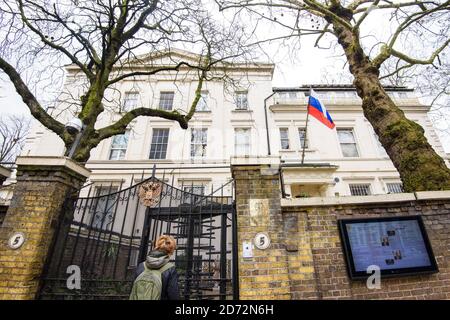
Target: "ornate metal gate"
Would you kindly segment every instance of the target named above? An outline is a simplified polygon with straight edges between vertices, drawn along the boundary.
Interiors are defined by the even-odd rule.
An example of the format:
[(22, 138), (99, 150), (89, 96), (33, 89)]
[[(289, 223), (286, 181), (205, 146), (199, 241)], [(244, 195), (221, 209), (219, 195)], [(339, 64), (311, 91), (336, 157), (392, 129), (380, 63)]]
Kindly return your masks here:
[[(42, 283), (40, 299), (127, 299), (131, 289), (136, 267), (145, 257), (159, 235), (168, 234), (177, 239), (177, 248), (172, 258), (179, 274), (180, 296), (185, 299), (237, 299), (236, 221), (233, 198), (232, 181), (213, 191), (208, 195), (198, 194), (193, 186), (184, 186), (180, 189), (162, 180), (156, 178), (154, 169), (152, 176), (126, 188), (112, 184), (108, 186), (91, 186), (86, 196), (68, 200), (64, 210), (65, 219), (61, 219)], [(81, 279), (79, 287), (77, 280), (79, 270)]]

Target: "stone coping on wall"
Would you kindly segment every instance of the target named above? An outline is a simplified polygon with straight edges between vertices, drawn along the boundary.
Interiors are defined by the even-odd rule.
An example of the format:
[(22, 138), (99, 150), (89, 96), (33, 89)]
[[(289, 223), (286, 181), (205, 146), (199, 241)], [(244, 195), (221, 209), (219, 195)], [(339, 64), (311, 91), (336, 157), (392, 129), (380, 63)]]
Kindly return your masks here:
[(0, 165), (0, 177), (9, 178), (11, 173), (11, 170), (8, 169)]
[(362, 204), (368, 204), (400, 202), (422, 200), (448, 200), (450, 203), (450, 190), (444, 191), (426, 191), (411, 193), (407, 193), (385, 194), (381, 195), (359, 196), (326, 197), (294, 198), (296, 199), (288, 198), (281, 199), (281, 207), (300, 207), (323, 206), (343, 205)]
[(86, 177), (86, 178), (90, 176), (91, 171), (82, 166), (73, 160), (67, 157), (61, 157), (39, 156), (21, 156), (16, 159), (16, 166), (35, 166), (52, 168), (59, 167), (65, 167), (82, 176)]
[(262, 165), (279, 166), (280, 164), (280, 156), (234, 156), (230, 158), (230, 163), (232, 166), (251, 165)]

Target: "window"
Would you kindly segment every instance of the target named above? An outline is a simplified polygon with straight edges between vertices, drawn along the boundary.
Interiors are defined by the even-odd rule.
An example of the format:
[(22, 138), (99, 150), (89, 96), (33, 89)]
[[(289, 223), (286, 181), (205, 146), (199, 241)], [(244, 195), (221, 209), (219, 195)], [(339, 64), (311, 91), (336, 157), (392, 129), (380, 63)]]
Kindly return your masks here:
[(346, 157), (357, 157), (359, 156), (353, 131), (352, 129), (338, 129), (337, 132), (343, 156)]
[(191, 157), (202, 157), (206, 156), (207, 138), (207, 129), (205, 128), (192, 128), (191, 131)]
[(91, 207), (92, 213), (91, 227), (100, 229), (110, 230), (112, 226), (115, 209), (117, 204), (116, 203), (118, 187), (116, 186), (100, 186), (96, 188), (96, 199), (96, 203)]
[(123, 106), (122, 110), (123, 112), (127, 112), (136, 108), (138, 103), (139, 94), (136, 92), (126, 92), (125, 94)]
[(246, 92), (236, 92), (236, 97), (235, 95), (236, 102), (235, 100), (236, 106), (236, 110), (248, 110), (248, 97), (247, 99), (248, 93)]
[(388, 193), (403, 193), (403, 190), (402, 183), (387, 183), (386, 186), (387, 184)]
[(207, 91), (203, 91), (202, 93), (201, 91), (201, 96), (198, 102), (196, 107), (196, 111), (209, 111), (209, 108), (207, 104), (208, 98), (208, 93)]
[(237, 128), (239, 129), (235, 129), (235, 155), (244, 156), (249, 155), (250, 153), (250, 129), (248, 128)]
[(153, 129), (153, 133), (150, 153), (149, 159), (166, 159), (167, 148), (168, 142), (169, 133), (169, 129)]
[[(187, 217), (180, 217), (178, 226), (176, 227), (178, 230), (178, 237), (183, 237), (181, 236), (188, 237), (188, 236), (195, 237), (201, 237), (202, 231), (202, 222), (198, 218), (192, 217), (193, 218)], [(195, 257), (198, 257), (197, 256), (193, 256), (194, 262), (195, 265)], [(188, 234), (190, 233), (191, 230), (192, 234)]]
[(159, 109), (166, 110), (172, 110), (174, 97), (174, 92), (161, 92), (160, 94)]
[(278, 96), (280, 100), (295, 100), (297, 97), (297, 92), (278, 92)]
[(333, 92), (322, 91), (318, 91), (320, 92), (315, 92), (316, 96), (320, 99), (321, 99), (325, 100), (330, 98), (332, 93)]
[(388, 155), (386, 151), (379, 140), (379, 137), (375, 134), (374, 134), (376, 141), (380, 156), (384, 157), (388, 157)]
[(336, 98), (356, 98), (357, 96), (356, 92), (354, 91), (335, 91), (334, 94)]
[(109, 160), (123, 160), (125, 157), (128, 142), (129, 138), (129, 131), (127, 131), (123, 134), (114, 136), (112, 140), (110, 153), (109, 158)]
[(135, 249), (133, 248), (130, 253), (129, 266), (130, 267), (137, 267), (138, 263), (139, 255), (139, 249)]
[(280, 128), (280, 133), (281, 149), (286, 150), (290, 149), (289, 140), (289, 129), (287, 128)]
[(370, 184), (350, 184), (349, 187), (350, 187), (350, 191), (352, 196), (366, 196), (371, 194), (370, 189)]
[(205, 193), (205, 186), (203, 185), (186, 185), (184, 186), (183, 187), (183, 191), (194, 194), (200, 195), (204, 195)]
[(199, 197), (195, 195), (203, 196), (205, 193), (205, 185), (197, 184), (198, 185), (192, 184), (190, 185), (185, 185), (183, 186), (184, 196), (184, 203), (190, 203), (192, 204), (201, 200), (204, 197)]
[(308, 140), (306, 136), (306, 129), (304, 128), (299, 128), (298, 130), (299, 134), (300, 146), (303, 150), (303, 147), (308, 148)]

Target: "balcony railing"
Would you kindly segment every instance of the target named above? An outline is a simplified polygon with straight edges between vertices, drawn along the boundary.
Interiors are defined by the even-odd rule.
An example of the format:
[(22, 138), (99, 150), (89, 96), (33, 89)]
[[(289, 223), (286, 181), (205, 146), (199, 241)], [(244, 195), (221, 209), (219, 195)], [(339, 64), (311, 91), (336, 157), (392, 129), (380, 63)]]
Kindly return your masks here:
[[(357, 96), (356, 92), (351, 91), (347, 92), (343, 91), (344, 92), (320, 92), (316, 93), (321, 101), (325, 104), (337, 104), (360, 103), (361, 99)], [(273, 101), (274, 105), (306, 105), (308, 102), (308, 96), (303, 92), (279, 92), (274, 95)]]

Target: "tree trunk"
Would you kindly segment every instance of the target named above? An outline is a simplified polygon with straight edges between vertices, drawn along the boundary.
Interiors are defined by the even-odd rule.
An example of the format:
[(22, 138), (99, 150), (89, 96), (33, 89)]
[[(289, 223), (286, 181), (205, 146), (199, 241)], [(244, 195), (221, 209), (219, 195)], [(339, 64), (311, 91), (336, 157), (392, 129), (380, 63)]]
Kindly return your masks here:
[(425, 137), (423, 128), (418, 124), (406, 118), (402, 110), (397, 107), (385, 91), (379, 80), (379, 71), (364, 53), (359, 42), (358, 36), (335, 22), (334, 28), (340, 44), (343, 48), (349, 63), (350, 71), (354, 77), (354, 84), (361, 99), (364, 115), (372, 125), (382, 144), (400, 175), (405, 192), (440, 190), (450, 189), (450, 170), (446, 165), (444, 161), (433, 149)]
[(89, 137), (89, 134), (83, 135), (81, 138), (80, 142), (76, 148), (74, 153), (72, 157), (72, 159), (80, 163), (84, 163), (88, 161), (90, 157), (91, 150), (95, 148), (98, 144), (99, 143), (92, 143), (93, 139)]

